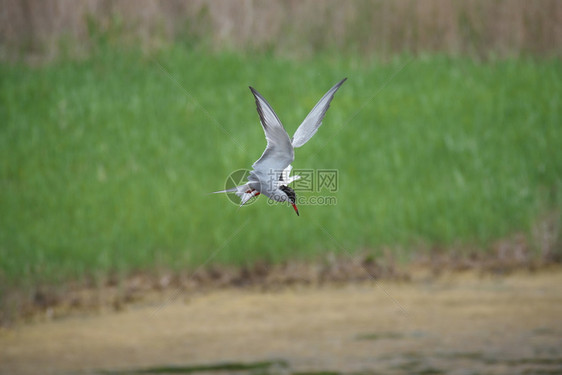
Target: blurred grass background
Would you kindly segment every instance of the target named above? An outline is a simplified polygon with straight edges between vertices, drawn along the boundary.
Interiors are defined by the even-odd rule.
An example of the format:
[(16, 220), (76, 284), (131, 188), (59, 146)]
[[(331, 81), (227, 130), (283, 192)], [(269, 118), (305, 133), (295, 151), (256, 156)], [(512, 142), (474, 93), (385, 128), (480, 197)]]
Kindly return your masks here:
[[(528, 250), (539, 257), (560, 255), (560, 211), (562, 204), (562, 63), (560, 59), (560, 3), (554, 1), (534, 2), (441, 1), (427, 2), (350, 2), (340, 9), (337, 2), (269, 2), (270, 7), (283, 11), (279, 21), (259, 2), (144, 2), (148, 10), (133, 2), (3, 1), (2, 14), (11, 20), (3, 25), (0, 71), (0, 284), (6, 289), (36, 286), (137, 271), (194, 269), (212, 257), (210, 264), (244, 265), (295, 260), (317, 260), (329, 253), (366, 252), (376, 258), (389, 248), (404, 262), (427, 250), (491, 252), (496, 241), (522, 235)], [(248, 84), (258, 89), (274, 107), (290, 135), (326, 90), (343, 77), (350, 78), (337, 94), (317, 136), (296, 153), (295, 169), (338, 169), (337, 206), (300, 206), (301, 218), (285, 206), (270, 207), (264, 199), (240, 210), (225, 197), (208, 194), (223, 188), (226, 177), (234, 170), (249, 167), (262, 153), (265, 142)], [(495, 18), (501, 26), (490, 26)], [(323, 15), (309, 22), (313, 14)]]

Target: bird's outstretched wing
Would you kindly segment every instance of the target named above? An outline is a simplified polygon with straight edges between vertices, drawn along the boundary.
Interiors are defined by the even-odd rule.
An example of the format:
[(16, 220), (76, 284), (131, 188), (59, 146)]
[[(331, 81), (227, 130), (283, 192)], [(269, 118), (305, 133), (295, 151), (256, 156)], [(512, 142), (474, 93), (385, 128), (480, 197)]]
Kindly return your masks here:
[(280, 174), (294, 159), (294, 151), (289, 137), (281, 122), (269, 104), (262, 95), (253, 88), (249, 87), (255, 98), (257, 109), (263, 129), (264, 129), (267, 145), (265, 150), (261, 156), (252, 166), (256, 172), (267, 175), (274, 171), (277, 175), (277, 179)]
[(307, 116), (296, 131), (292, 140), (292, 146), (295, 148), (300, 147), (306, 143), (317, 131), (321, 125), (324, 117), (336, 92), (339, 88), (348, 78), (345, 78), (335, 85), (324, 95)]

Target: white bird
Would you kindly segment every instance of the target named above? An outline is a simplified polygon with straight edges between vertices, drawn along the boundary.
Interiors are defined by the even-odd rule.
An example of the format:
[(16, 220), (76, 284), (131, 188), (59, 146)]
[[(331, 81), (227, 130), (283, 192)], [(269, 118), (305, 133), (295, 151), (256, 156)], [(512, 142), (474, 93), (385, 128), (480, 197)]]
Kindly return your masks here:
[(291, 164), (294, 160), (294, 149), (303, 146), (318, 130), (336, 92), (348, 78), (344, 78), (327, 92), (314, 107), (297, 129), (291, 140), (281, 122), (265, 98), (253, 88), (249, 87), (255, 98), (257, 109), (267, 142), (266, 148), (262, 155), (252, 166), (253, 170), (249, 174), (247, 183), (230, 189), (214, 192), (223, 193), (235, 192), (241, 199), (241, 207), (252, 198), (262, 194), (278, 202), (290, 202), (298, 216), (300, 214), (296, 205), (296, 195), (293, 189), (287, 185), (298, 180), (300, 176), (289, 176), (292, 169)]

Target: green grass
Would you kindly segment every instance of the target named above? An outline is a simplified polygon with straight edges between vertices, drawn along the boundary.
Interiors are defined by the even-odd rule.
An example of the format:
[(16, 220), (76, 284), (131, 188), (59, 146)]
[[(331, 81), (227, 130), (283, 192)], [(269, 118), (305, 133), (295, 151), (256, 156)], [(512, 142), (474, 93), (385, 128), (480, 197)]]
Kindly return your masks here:
[[(562, 61), (521, 59), (480, 63), (468, 59), (431, 56), (412, 59), (400, 57), (388, 62), (324, 56), (302, 61), (285, 60), (264, 54), (254, 57), (231, 53), (207, 53), (176, 46), (149, 58), (133, 51), (101, 50), (83, 61), (63, 60), (39, 67), (0, 63), (0, 280), (10, 284), (33, 284), (136, 270), (195, 268), (212, 256), (211, 262), (240, 265), (257, 261), (277, 262), (287, 259), (310, 259), (329, 252), (379, 250), (386, 246), (415, 251), (417, 244), (446, 246), (471, 243), (484, 248), (491, 241), (518, 232), (528, 233), (539, 216), (562, 207)], [(349, 79), (337, 94), (318, 134), (304, 147), (296, 151), (295, 169), (338, 169), (339, 183), (336, 206), (300, 206), (300, 218), (289, 207), (270, 207), (264, 198), (240, 210), (225, 197), (208, 193), (222, 188), (230, 171), (249, 167), (261, 155), (265, 142), (248, 84), (254, 86), (270, 101), (290, 134), (329, 87), (345, 76)], [(326, 193), (301, 193), (308, 197)]]

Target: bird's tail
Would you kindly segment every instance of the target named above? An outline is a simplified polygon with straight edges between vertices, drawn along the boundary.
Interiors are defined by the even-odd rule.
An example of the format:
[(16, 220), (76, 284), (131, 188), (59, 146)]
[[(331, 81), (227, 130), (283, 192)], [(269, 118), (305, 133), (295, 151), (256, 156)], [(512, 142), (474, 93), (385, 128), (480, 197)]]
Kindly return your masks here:
[[(237, 192), (239, 187), (242, 187), (240, 186), (236, 186), (238, 187), (235, 187), (228, 189), (220, 191), (217, 191), (213, 192), (214, 194), (219, 193), (226, 193)], [(241, 185), (243, 186), (245, 185)]]
[(212, 192), (215, 193), (236, 193), (236, 194), (239, 198), (240, 196), (241, 202), (240, 206), (242, 206), (259, 193), (255, 190), (252, 189), (249, 185), (250, 184), (246, 184), (238, 186), (232, 188), (220, 191)]

